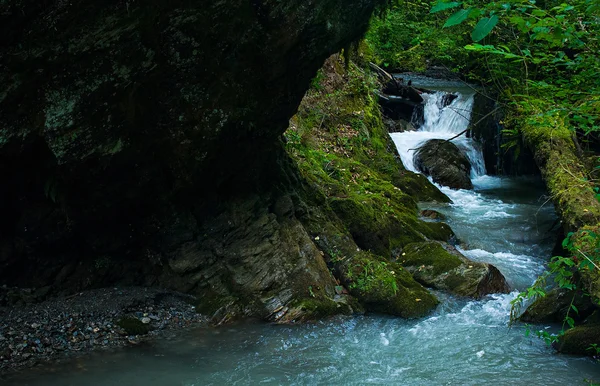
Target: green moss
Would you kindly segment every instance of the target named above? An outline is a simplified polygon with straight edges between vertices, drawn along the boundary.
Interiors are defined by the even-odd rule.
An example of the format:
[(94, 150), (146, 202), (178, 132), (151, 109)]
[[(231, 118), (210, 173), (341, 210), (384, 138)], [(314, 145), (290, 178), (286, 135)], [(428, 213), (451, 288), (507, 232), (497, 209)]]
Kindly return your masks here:
[(419, 267), (423, 266), (427, 267), (431, 267), (431, 274), (438, 275), (448, 272), (453, 269), (458, 267), (463, 263), (460, 258), (446, 251), (440, 244), (433, 242), (429, 242), (425, 243), (415, 243), (408, 245), (404, 248), (401, 260), (402, 264), (406, 266), (410, 266)]
[(350, 314), (352, 310), (348, 305), (342, 303), (338, 303), (330, 299), (318, 299), (307, 298), (298, 301), (293, 307), (298, 307), (305, 313), (304, 318), (307, 319), (319, 319), (335, 315), (344, 314)]
[(514, 112), (513, 120), (523, 122), (517, 125), (522, 132), (526, 143), (532, 150), (557, 210), (566, 229), (573, 231), (584, 225), (594, 225), (600, 222), (600, 205), (594, 194), (593, 186), (589, 180), (584, 164), (579, 158), (572, 139), (573, 133), (568, 129), (564, 117), (557, 115), (552, 115), (542, 112), (552, 110), (540, 101), (536, 104), (532, 103), (527, 111)]
[[(327, 61), (316, 84), (308, 92), (285, 134), (287, 151), (296, 162), (304, 179), (310, 187), (309, 195), (322, 204), (322, 214), (308, 213), (301, 221), (312, 234), (334, 274), (368, 310), (410, 317), (423, 316), (437, 305), (437, 299), (411, 277), (400, 265), (389, 261), (398, 257), (404, 245), (429, 239), (447, 240), (453, 234), (447, 225), (427, 223), (418, 219), (418, 207), (411, 193), (426, 192), (417, 196), (419, 200), (424, 199), (448, 202), (447, 198), (426, 179), (404, 170), (394, 145), (381, 119), (380, 108), (372, 92), (377, 86), (373, 75), (352, 63), (346, 71), (340, 58), (335, 56)], [(308, 302), (305, 307), (311, 312), (321, 307)]]
[(123, 317), (115, 322), (116, 324), (125, 330), (128, 335), (143, 335), (147, 334), (150, 330), (150, 325), (142, 323), (139, 319), (132, 317)]
[(357, 297), (365, 306), (367, 310), (386, 313), (407, 318), (421, 317), (427, 314), (438, 304), (438, 300), (422, 286), (413, 279), (411, 275), (398, 264), (384, 261), (376, 256), (366, 252), (357, 253), (351, 260), (344, 263), (341, 268), (343, 277), (352, 295)]
[(600, 346), (600, 324), (593, 324), (589, 325), (585, 325), (577, 326), (566, 331), (564, 335), (560, 337), (556, 347), (559, 351), (566, 354), (583, 355), (589, 355), (587, 356), (597, 355), (596, 351), (593, 347), (593, 345)]
[(432, 202), (449, 203), (452, 201), (448, 197), (432, 184), (426, 177), (421, 174), (407, 172), (399, 175), (394, 178), (394, 185), (402, 189), (406, 193), (412, 197), (417, 201), (424, 202)]

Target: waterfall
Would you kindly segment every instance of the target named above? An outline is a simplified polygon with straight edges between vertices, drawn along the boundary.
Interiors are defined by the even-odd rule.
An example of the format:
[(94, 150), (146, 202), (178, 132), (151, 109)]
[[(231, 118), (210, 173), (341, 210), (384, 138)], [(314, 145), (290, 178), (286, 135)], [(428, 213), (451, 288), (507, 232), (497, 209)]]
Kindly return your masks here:
[[(424, 102), (424, 124), (416, 131), (390, 134), (400, 154), (404, 166), (409, 170), (417, 172), (413, 162), (414, 151), (425, 142), (431, 139), (450, 139), (467, 128), (471, 119), (474, 97), (473, 93), (456, 93), (457, 97), (449, 105), (444, 107), (444, 97), (449, 93), (438, 91), (431, 94), (423, 94)], [(463, 134), (452, 140), (466, 155), (471, 163), (471, 178), (482, 176), (486, 174), (485, 165), (481, 148), (475, 141)]]

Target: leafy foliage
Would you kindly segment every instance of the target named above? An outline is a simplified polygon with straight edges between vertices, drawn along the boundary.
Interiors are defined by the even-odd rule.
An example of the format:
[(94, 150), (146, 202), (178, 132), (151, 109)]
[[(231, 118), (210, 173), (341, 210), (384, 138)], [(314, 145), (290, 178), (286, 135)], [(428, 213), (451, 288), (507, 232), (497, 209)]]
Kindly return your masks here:
[(430, 2), (420, 1), (408, 9), (404, 6), (393, 8), (385, 14), (374, 18), (365, 39), (367, 44), (375, 54), (374, 61), (383, 66), (393, 69), (415, 71), (422, 71), (432, 64), (454, 65), (467, 63), (466, 57), (469, 55), (462, 49), (463, 45), (468, 43), (468, 26), (458, 28), (461, 32), (449, 34), (439, 32), (444, 21), (443, 10), (450, 9), (452, 4), (458, 3), (443, 3), (445, 8), (441, 9), (436, 13), (430, 13)]
[[(410, 13), (401, 8), (392, 9), (385, 17), (374, 19), (367, 41), (382, 64), (401, 69), (420, 71), (431, 65), (444, 65), (472, 80), (483, 84), (488, 95), (498, 100), (505, 112), (503, 132), (508, 139), (504, 146), (517, 145), (523, 136), (521, 129), (525, 126), (532, 128), (533, 135), (528, 140), (539, 138), (550, 140), (559, 134), (564, 143), (575, 142), (579, 150), (578, 163), (586, 164), (591, 159), (600, 165), (600, 160), (596, 155), (600, 149), (600, 47), (600, 3), (596, 0), (575, 0), (568, 2), (553, 0), (505, 0), (498, 2), (478, 0), (453, 1), (437, 0), (430, 5), (427, 13), (421, 12), (423, 4), (416, 5)], [(547, 273), (514, 301), (513, 314), (524, 300), (544, 296), (547, 281), (552, 280), (556, 286), (569, 290), (581, 290), (580, 276), (588, 272), (600, 273), (600, 233), (593, 228), (585, 227), (567, 235), (563, 244), (569, 255), (554, 257), (549, 264)], [(582, 178), (569, 170), (570, 164), (556, 166), (564, 167), (566, 175), (572, 176), (573, 191), (592, 191), (600, 199), (600, 185), (592, 178), (600, 170), (600, 166), (588, 167), (589, 178)], [(579, 312), (572, 303), (563, 325), (563, 331), (574, 325), (573, 314)], [(538, 335), (550, 343), (558, 338), (553, 335), (542, 331)], [(553, 130), (552, 122), (560, 124), (562, 130)]]

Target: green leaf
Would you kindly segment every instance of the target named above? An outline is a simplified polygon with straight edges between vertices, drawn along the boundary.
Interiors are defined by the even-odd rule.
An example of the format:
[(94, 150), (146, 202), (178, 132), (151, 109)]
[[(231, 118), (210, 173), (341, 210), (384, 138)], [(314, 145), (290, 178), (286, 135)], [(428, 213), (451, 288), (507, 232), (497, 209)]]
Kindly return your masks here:
[(473, 41), (477, 42), (481, 40), (487, 36), (492, 30), (498, 22), (499, 18), (495, 15), (494, 15), (489, 18), (484, 18), (480, 19), (472, 33), (472, 37)]
[(457, 2), (438, 2), (438, 3), (434, 5), (430, 11), (431, 14), (436, 13), (442, 11), (460, 6), (463, 3)]
[(573, 304), (571, 304), (571, 307), (573, 310), (574, 311), (578, 314), (579, 314), (578, 308)]
[(443, 26), (443, 28), (445, 28), (457, 25), (461, 23), (467, 19), (471, 11), (470, 7), (469, 9), (466, 9), (460, 10), (455, 13), (452, 16), (451, 15)]
[(540, 9), (536, 9), (531, 12), (531, 13), (533, 16), (542, 17), (546, 15), (546, 12)]

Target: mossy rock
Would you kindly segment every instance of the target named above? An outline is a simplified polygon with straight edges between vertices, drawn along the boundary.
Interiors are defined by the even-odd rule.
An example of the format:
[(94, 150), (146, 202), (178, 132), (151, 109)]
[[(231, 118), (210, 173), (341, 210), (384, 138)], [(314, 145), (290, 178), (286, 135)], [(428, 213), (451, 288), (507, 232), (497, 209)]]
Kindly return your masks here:
[(553, 289), (544, 296), (536, 299), (525, 311), (519, 319), (524, 322), (529, 323), (561, 323), (564, 319), (571, 307), (571, 304), (575, 305), (578, 311), (577, 313), (571, 310), (568, 314), (577, 322), (583, 320), (593, 312), (594, 307), (589, 296), (585, 296), (579, 291), (567, 291), (563, 289)]
[(424, 236), (431, 240), (435, 240), (440, 241), (447, 242), (457, 239), (453, 231), (449, 225), (443, 222), (425, 222), (419, 221), (420, 225), (420, 230)]
[(388, 262), (370, 253), (362, 251), (340, 266), (342, 282), (350, 289), (350, 294), (354, 296), (364, 305), (366, 310), (400, 316), (406, 318), (418, 318), (426, 315), (434, 309), (439, 302), (436, 297), (420, 284), (415, 281), (410, 274), (397, 263)]
[(490, 264), (470, 261), (449, 245), (444, 246), (439, 242), (431, 242), (414, 243), (405, 247), (400, 262), (413, 276), (419, 282), (426, 286), (464, 296), (479, 298), (491, 293), (509, 293), (509, 287), (504, 277), (497, 268)]
[(128, 335), (144, 335), (149, 333), (150, 329), (149, 325), (144, 323), (138, 319), (134, 317), (123, 317), (115, 322), (119, 327), (123, 328)]
[(600, 346), (600, 323), (595, 323), (593, 324), (576, 326), (573, 328), (566, 331), (564, 335), (559, 338), (559, 341), (554, 344), (554, 347), (560, 352), (565, 354), (582, 355), (592, 356), (593, 355), (598, 355), (593, 345), (597, 345)]
[(407, 244), (429, 240), (450, 241), (455, 237), (451, 228), (445, 223), (426, 222), (418, 219), (416, 208), (402, 206), (394, 203), (393, 199), (364, 198), (352, 196), (347, 198), (334, 198), (329, 201), (331, 208), (347, 227), (359, 247), (386, 258), (391, 258)]
[(300, 300), (294, 307), (300, 308), (305, 314), (305, 319), (320, 319), (342, 314), (348, 315), (352, 313), (352, 309), (347, 304), (336, 302), (331, 299), (319, 299), (309, 298)]
[(450, 203), (453, 201), (442, 192), (425, 177), (424, 175), (407, 171), (393, 178), (393, 184), (396, 186), (419, 202), (429, 202)]

